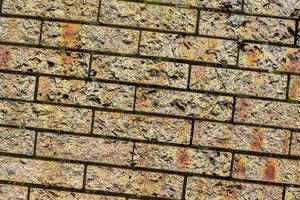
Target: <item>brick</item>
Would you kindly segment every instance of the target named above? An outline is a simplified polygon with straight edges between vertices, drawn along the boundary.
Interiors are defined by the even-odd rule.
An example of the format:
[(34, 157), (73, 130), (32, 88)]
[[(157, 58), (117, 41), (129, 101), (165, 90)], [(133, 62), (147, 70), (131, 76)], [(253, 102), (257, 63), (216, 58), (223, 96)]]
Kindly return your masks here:
[(125, 165), (130, 165), (132, 156), (131, 153), (133, 147), (133, 143), (120, 141), (97, 138), (82, 136), (65, 135), (61, 134), (60, 135), (49, 133), (39, 133), (37, 139), (37, 143), (36, 154), (39, 156), (55, 158), (59, 158), (65, 160), (74, 160), (94, 162), (110, 164)]
[(173, 34), (158, 33), (152, 32), (142, 32), (141, 39), (140, 51), (142, 55), (155, 56), (172, 58), (183, 59), (187, 59), (207, 62), (216, 63), (223, 63), (235, 65), (237, 58), (237, 43), (234, 41), (225, 40), (209, 38), (193, 36)]
[(195, 126), (193, 137), (193, 145), (197, 145), (223, 148), (250, 151), (270, 153), (287, 154), (289, 151), (290, 133), (289, 131), (281, 129), (276, 129), (266, 128), (247, 126), (227, 124), (223, 123), (219, 123), (203, 121), (196, 121)]
[(289, 93), (289, 98), (293, 100), (300, 101), (300, 76), (293, 76), (293, 74), (290, 78)]
[(286, 95), (287, 80), (287, 76), (283, 75), (279, 75), (239, 70), (218, 68), (199, 66), (193, 66), (191, 72), (191, 77), (190, 88), (196, 90), (203, 90), (221, 92), (231, 93), (264, 97), (276, 98), (281, 99), (285, 99)]
[(59, 18), (71, 20), (92, 21), (96, 22), (97, 18), (98, 8), (98, 0), (94, 0), (84, 1), (86, 0), (67, 1), (59, 0), (54, 2), (50, 0), (39, 0), (35, 1), (27, 0), (3, 0), (2, 12), (8, 14), (15, 14), (20, 15), (46, 17), (55, 18)]
[(197, 15), (198, 11), (195, 9), (191, 9), (158, 5), (131, 2), (127, 2), (115, 0), (104, 0), (101, 4), (100, 21), (104, 23), (131, 26), (164, 30), (178, 31), (187, 32), (191, 33), (196, 31), (196, 27)]
[(125, 138), (153, 141), (166, 142), (184, 144), (188, 144), (190, 140), (191, 128), (191, 124), (188, 120), (177, 119), (158, 117), (138, 115), (130, 114), (118, 113), (100, 112), (96, 111), (95, 115), (94, 124), (94, 128), (93, 133), (99, 135), (113, 136)]
[(293, 155), (300, 156), (300, 133), (298, 132), (293, 132), (292, 134), (291, 149), (291, 153), (290, 151), (291, 155)]
[(18, 158), (0, 156), (0, 179), (7, 181), (13, 181), (27, 183), (39, 184), (47, 186), (58, 186), (76, 188), (78, 189), (82, 187), (83, 173), (83, 165), (74, 164), (58, 162), (46, 161)]
[(115, 28), (106, 27), (89, 25), (84, 25), (67, 23), (51, 22), (45, 22), (43, 26), (42, 43), (44, 45), (73, 48), (113, 52), (124, 53), (136, 53), (138, 48), (139, 32), (138, 30), (134, 30)]
[(279, 19), (263, 17), (241, 15), (237, 14), (232, 14), (216, 12), (205, 11), (201, 11), (199, 23), (199, 34), (211, 35), (223, 37), (247, 39), (250, 40), (256, 40), (274, 42), (279, 42), (293, 44), (294, 42), (294, 33), (289, 33), (295, 31), (295, 21), (293, 20)]
[(31, 155), (33, 154), (34, 146), (35, 135), (35, 131), (25, 130), (19, 130), (17, 129), (0, 127), (0, 142), (1, 140), (0, 147), (0, 151), (3, 152), (19, 154)]
[(9, 185), (0, 184), (0, 199), (3, 200), (23, 200), (27, 199), (28, 188), (26, 187), (21, 186)]
[(287, 187), (286, 189), (285, 196), (284, 200), (299, 200), (300, 194), (300, 189), (298, 188), (291, 187)]
[(239, 122), (269, 125), (290, 128), (300, 128), (300, 114), (299, 116), (300, 105), (288, 103), (280, 102), (268, 101), (249, 99), (237, 99), (237, 104), (236, 102), (234, 121)]
[(37, 20), (28, 19), (12, 18), (1, 17), (0, 20), (0, 41), (5, 42), (25, 43), (28, 44), (38, 44), (39, 42), (40, 30), (41, 22)]
[(114, 108), (130, 110), (132, 109), (134, 96), (134, 87), (132, 86), (121, 85), (115, 84), (94, 82), (87, 82), (83, 80), (69, 80), (57, 78), (40, 77), (39, 81), (38, 96), (38, 100), (47, 101), (51, 101), (70, 104), (78, 104), (88, 106), (94, 106)]
[(148, 172), (137, 170), (120, 169), (108, 167), (88, 166), (87, 168), (86, 189), (97, 190), (111, 192), (124, 193), (138, 195), (157, 197), (171, 198), (175, 199), (180, 199), (181, 197), (183, 182), (183, 177), (175, 175), (167, 174), (152, 172)]
[(239, 66), (247, 68), (253, 68), (267, 70), (271, 72), (276, 71), (291, 72), (300, 73), (300, 50), (296, 48), (292, 48), (275, 46), (270, 45), (250, 44), (246, 44), (240, 49), (239, 60)]
[(147, 84), (151, 84), (181, 88), (187, 88), (189, 65), (181, 63), (167, 62), (162, 61), (145, 59), (110, 56), (100, 55), (93, 55), (92, 70), (91, 74), (95, 77), (100, 79), (122, 81), (130, 82)]
[(223, 121), (230, 120), (232, 112), (232, 107), (233, 101), (232, 97), (219, 96), (187, 92), (175, 91), (159, 89), (155, 89), (139, 88), (137, 92), (136, 107), (138, 111), (152, 112), (184, 116), (190, 116), (200, 118), (214, 119)]
[(224, 199), (247, 200), (254, 199), (275, 200), (282, 200), (283, 187), (270, 186), (264, 185), (252, 184), (214, 179), (210, 179), (198, 177), (188, 177), (187, 184), (186, 200), (195, 199)]
[(265, 157), (260, 157), (244, 155), (235, 155), (234, 162), (233, 177), (235, 178), (252, 180), (272, 182), (292, 184), (299, 184), (299, 175), (300, 171), (299, 167), (300, 161), (295, 160), (275, 158)]
[(92, 112), (86, 109), (78, 109), (67, 107), (30, 103), (14, 102), (1, 100), (0, 103), (0, 124), (17, 125), (23, 125), (27, 127), (31, 127), (51, 129), (55, 130), (70, 131), (85, 133), (89, 133), (91, 128)]
[(13, 74), (0, 73), (0, 97), (10, 98), (28, 100), (33, 100), (34, 96), (35, 86), (35, 82), (36, 78), (32, 76), (17, 75)]
[(135, 165), (139, 167), (143, 167), (159, 169), (176, 171), (189, 172), (193, 173), (214, 175), (225, 176), (229, 176), (230, 172), (231, 158), (231, 153), (206, 150), (187, 148), (167, 146), (163, 146), (150, 144), (136, 144), (134, 157), (134, 161)]

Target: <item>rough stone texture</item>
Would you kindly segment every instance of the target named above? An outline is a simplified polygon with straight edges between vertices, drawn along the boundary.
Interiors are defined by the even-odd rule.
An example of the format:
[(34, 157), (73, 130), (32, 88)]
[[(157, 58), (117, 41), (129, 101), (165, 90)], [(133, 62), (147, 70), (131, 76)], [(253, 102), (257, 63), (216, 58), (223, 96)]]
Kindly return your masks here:
[(49, 105), (30, 103), (14, 102), (10, 101), (6, 101), (0, 100), (0, 124), (16, 125), (20, 126), (42, 128), (58, 130), (67, 131), (71, 131), (84, 133), (88, 133), (90, 132), (92, 113), (90, 110), (84, 109), (80, 109), (65, 107)]
[(225, 199), (224, 200), (230, 199), (239, 200), (253, 200), (257, 199), (272, 200), (281, 200), (282, 198), (283, 187), (278, 187), (261, 185), (255, 184), (227, 181), (197, 177), (189, 177), (187, 181), (187, 187), (186, 200), (195, 199), (204, 200), (208, 199), (213, 200)]
[(51, 22), (45, 22), (43, 26), (42, 43), (44, 45), (84, 49), (104, 51), (124, 53), (136, 53), (138, 48), (139, 32), (138, 30), (134, 30), (115, 28), (106, 27), (100, 26), (84, 25), (67, 23)]
[(87, 170), (86, 189), (100, 190), (110, 192), (120, 192), (130, 194), (158, 197), (173, 198), (180, 199), (181, 197), (183, 182), (183, 177), (176, 175), (167, 174), (152, 172), (148, 172), (137, 170), (131, 170), (106, 167), (88, 166)]
[(59, 162), (45, 161), (29, 159), (17, 158), (8, 157), (0, 156), (0, 179), (3, 180), (19, 182), (28, 183), (39, 184), (47, 186), (58, 186), (76, 188), (78, 189), (82, 187), (83, 173), (83, 165)]
[(285, 99), (286, 95), (287, 80), (287, 76), (283, 75), (279, 75), (247, 71), (239, 70), (216, 68), (212, 67), (196, 66), (192, 66), (190, 88), (197, 90), (203, 90), (221, 92), (232, 93), (264, 97), (268, 97), (281, 99)]
[(186, 88), (188, 81), (189, 65), (181, 63), (165, 62), (157, 60), (153, 60), (136, 58), (119, 57), (113, 56), (98, 55), (94, 55), (93, 58), (91, 75), (95, 77), (100, 79), (122, 81), (157, 85), (175, 87), (182, 88)]
[(94, 122), (94, 129), (93, 133), (99, 135), (113, 136), (118, 137), (151, 141), (166, 142), (184, 144), (188, 144), (190, 140), (191, 128), (191, 123), (187, 120), (168, 118), (148, 116), (129, 114), (118, 113), (100, 112), (96, 112)]
[(293, 132), (292, 134), (291, 149), (291, 153), (290, 151), (291, 155), (293, 155), (300, 156), (300, 132)]
[(201, 11), (200, 15), (199, 26), (199, 34), (219, 36), (234, 38), (275, 42), (281, 42), (290, 44), (294, 44), (295, 20), (290, 20), (251, 16), (242, 15), (225, 13), (205, 11)]
[(300, 101), (300, 76), (291, 76), (290, 80), (289, 91), (289, 97), (290, 99)]
[(26, 187), (12, 185), (8, 185), (0, 184), (0, 199), (3, 200), (25, 200), (27, 198), (28, 188)]
[(231, 153), (205, 150), (197, 149), (185, 148), (168, 146), (164, 146), (149, 144), (136, 144), (134, 153), (134, 162), (136, 166), (140, 167), (153, 168), (167, 170), (179, 171), (195, 173), (204, 174), (216, 175), (223, 176), (229, 176), (230, 171), (231, 159)]
[(233, 101), (232, 97), (219, 96), (187, 92), (153, 89), (139, 88), (137, 92), (136, 109), (139, 111), (154, 112), (159, 113), (186, 116), (191, 116), (199, 118), (204, 118), (220, 120), (225, 121), (230, 119), (232, 114), (232, 107)]
[(300, 189), (298, 188), (291, 187), (287, 187), (286, 190), (285, 196), (284, 200), (299, 200), (300, 194)]
[(196, 121), (195, 126), (193, 137), (193, 145), (197, 145), (213, 147), (219, 147), (228, 149), (232, 149), (250, 151), (272, 153), (284, 154), (288, 154), (289, 150), (290, 136), (291, 135), (289, 131), (280, 129), (275, 129), (256, 127), (218, 123), (203, 121)]
[(192, 36), (185, 35), (171, 34), (160, 33), (150, 32), (142, 32), (141, 39), (140, 51), (142, 55), (147, 55), (163, 57), (195, 60), (207, 62), (217, 63), (232, 64), (232, 65), (236, 64), (237, 56), (237, 43), (234, 41), (225, 40), (209, 38)]
[(126, 165), (130, 165), (132, 156), (131, 153), (133, 147), (133, 143), (129, 142), (125, 142), (113, 140), (109, 140), (98, 138), (89, 137), (83, 136), (60, 135), (49, 133), (39, 133), (37, 138), (37, 142), (36, 153), (38, 156), (59, 158), (66, 160), (75, 160), (95, 162), (110, 164)]

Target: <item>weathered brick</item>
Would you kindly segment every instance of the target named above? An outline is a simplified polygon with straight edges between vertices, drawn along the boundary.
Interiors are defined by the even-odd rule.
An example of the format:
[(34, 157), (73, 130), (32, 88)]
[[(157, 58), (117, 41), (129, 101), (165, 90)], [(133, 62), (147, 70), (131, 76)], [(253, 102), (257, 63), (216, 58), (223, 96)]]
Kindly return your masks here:
[(90, 132), (92, 117), (92, 111), (85, 109), (78, 109), (66, 107), (57, 106), (40, 104), (5, 101), (0, 101), (0, 124), (19, 125), (23, 125), (27, 127), (31, 127), (51, 129), (58, 130), (67, 131), (71, 131), (84, 133), (88, 133)]
[(234, 162), (233, 177), (236, 178), (252, 180), (283, 183), (296, 184), (300, 183), (299, 175), (300, 171), (299, 165), (300, 161), (295, 160), (275, 158), (265, 157), (260, 157), (245, 155), (235, 155)]
[(35, 135), (35, 131), (25, 130), (19, 130), (17, 129), (0, 127), (0, 142), (1, 140), (0, 147), (0, 151), (3, 152), (21, 154), (31, 155), (33, 154), (34, 146)]
[(291, 155), (293, 155), (300, 156), (300, 132), (293, 132), (292, 134), (291, 149), (291, 153), (290, 151)]
[(225, 40), (209, 38), (193, 36), (173, 34), (158, 33), (152, 32), (142, 32), (140, 50), (141, 54), (146, 55), (174, 58), (181, 59), (187, 59), (207, 62), (218, 63), (236, 64), (237, 54), (237, 43), (234, 41)]
[(286, 95), (287, 80), (287, 76), (283, 75), (279, 75), (239, 70), (218, 68), (199, 66), (193, 66), (191, 72), (191, 78), (190, 87), (191, 89), (200, 90), (215, 91), (219, 92), (234, 93), (248, 95), (263, 97), (269, 97), (281, 99), (285, 99)]
[(242, 15), (216, 12), (206, 11), (201, 11), (199, 23), (199, 33), (202, 34), (227, 37), (232, 38), (239, 38), (244, 39), (265, 41), (276, 42), (280, 42), (292, 44), (294, 43), (294, 38), (293, 33), (295, 29), (295, 21), (291, 20), (272, 18)]
[(40, 184), (48, 186), (61, 186), (65, 187), (78, 188), (78, 189), (82, 187), (83, 175), (84, 168), (83, 165), (59, 162), (45, 161), (29, 159), (17, 158), (8, 157), (0, 156), (0, 178), (1, 180), (21, 182), (27, 183)]
[(28, 188), (26, 187), (21, 186), (9, 185), (0, 184), (0, 199), (3, 200), (23, 200), (27, 199)]
[(193, 137), (193, 145), (209, 146), (249, 151), (263, 152), (272, 153), (284, 154), (288, 154), (289, 150), (290, 132), (286, 130), (265, 128), (248, 126), (236, 125), (222, 123), (218, 123), (203, 121), (196, 121), (195, 126)]
[(133, 82), (166, 86), (182, 88), (187, 88), (189, 64), (166, 62), (154, 60), (135, 58), (120, 57), (112, 56), (98, 55), (94, 55), (92, 65), (92, 75), (97, 78), (101, 79), (122, 81)]
[(187, 187), (186, 198), (187, 200), (196, 199), (212, 199), (216, 200), (219, 199), (250, 200), (258, 199), (271, 200), (282, 200), (283, 187), (270, 186), (264, 185), (252, 184), (214, 179), (210, 179), (198, 177), (189, 177), (187, 181)]
[(289, 97), (290, 99), (300, 101), (300, 76), (291, 76), (290, 78), (289, 93)]
[(188, 120), (177, 119), (158, 117), (138, 115), (130, 114), (118, 113), (100, 112), (96, 112), (94, 122), (94, 129), (93, 133), (101, 135), (113, 136), (125, 138), (145, 140), (152, 141), (167, 142), (184, 144), (188, 144), (190, 140), (191, 128), (191, 124)]
[(261, 124), (277, 126), (291, 128), (300, 128), (300, 117), (299, 113), (300, 109), (300, 105), (288, 103), (271, 101), (267, 101), (250, 99), (239, 99), (238, 97), (236, 105), (234, 120), (238, 122), (252, 123), (257, 124)]
[(136, 144), (134, 158), (134, 163), (139, 167), (143, 167), (160, 169), (167, 170), (179, 171), (195, 173), (204, 174), (216, 175), (223, 176), (229, 176), (230, 172), (231, 158), (232, 157), (231, 153), (206, 150), (187, 148), (167, 146), (163, 146), (150, 144)]
[(195, 9), (191, 9), (175, 7), (157, 5), (140, 3), (119, 1), (117, 0), (103, 0), (101, 4), (100, 21), (106, 23), (113, 24), (139, 27), (156, 29), (177, 31), (190, 32), (196, 32), (197, 10)]
[(284, 200), (299, 200), (300, 194), (300, 188), (288, 187), (286, 189), (285, 196)]
[(36, 153), (38, 156), (59, 158), (62, 159), (86, 161), (104, 163), (111, 164), (126, 165), (130, 165), (132, 156), (131, 153), (133, 147), (133, 143), (129, 142), (120, 141), (97, 138), (84, 136), (60, 135), (49, 133), (39, 133), (37, 139), (37, 144)]
[(77, 104), (89, 106), (96, 106), (113, 108), (124, 109), (128, 110), (132, 109), (134, 96), (134, 87), (130, 86), (115, 84), (94, 82), (87, 82), (83, 80), (69, 80), (57, 78), (40, 77), (39, 81), (38, 96), (38, 100), (47, 101), (53, 101), (63, 103), (73, 104)]
[(43, 26), (42, 44), (46, 45), (64, 47), (83, 49), (104, 51), (124, 53), (136, 53), (138, 48), (139, 30), (134, 30), (115, 28), (98, 26), (88, 25), (73, 24), (69, 23), (49, 22), (45, 22)]
[(1, 17), (0, 20), (0, 41), (5, 42), (25, 43), (28, 44), (37, 44), (39, 43), (39, 39), (41, 22), (37, 20), (28, 19), (12, 18)]
[(195, 117), (213, 119), (225, 121), (231, 119), (233, 99), (232, 97), (219, 96), (187, 92), (175, 91), (159, 89), (155, 89), (139, 88), (137, 92), (136, 109), (140, 111), (155, 112), (165, 114), (169, 114), (187, 116), (191, 116)]
[(98, 6), (98, 0), (92, 0), (84, 1), (86, 0), (67, 1), (59, 0), (54, 2), (50, 0), (38, 0), (34, 1), (28, 0), (3, 0), (2, 13), (32, 16), (48, 17), (53, 18), (60, 18), (72, 20), (91, 21), (96, 22), (97, 18)]
[(33, 100), (34, 96), (35, 86), (35, 82), (36, 78), (32, 76), (16, 75), (14, 74), (0, 73), (0, 97), (12, 98), (17, 99), (29, 100)]
[(173, 198), (180, 199), (181, 197), (183, 182), (183, 177), (174, 175), (136, 170), (120, 169), (116, 168), (106, 167), (88, 166), (87, 169), (86, 188), (93, 190), (100, 190), (109, 192), (113, 192), (133, 194), (138, 195), (158, 197)]

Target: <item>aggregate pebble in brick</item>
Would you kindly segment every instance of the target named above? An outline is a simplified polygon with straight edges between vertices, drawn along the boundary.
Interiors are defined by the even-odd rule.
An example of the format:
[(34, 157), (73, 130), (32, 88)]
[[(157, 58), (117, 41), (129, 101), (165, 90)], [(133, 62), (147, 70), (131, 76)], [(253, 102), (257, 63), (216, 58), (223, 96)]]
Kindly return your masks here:
[(12, 42), (19, 43), (34, 44), (38, 44), (39, 41), (40, 31), (41, 22), (37, 20), (28, 19), (12, 18), (1, 17), (0, 20), (0, 41), (3, 42)]
[(134, 2), (127, 2), (115, 0), (103, 0), (101, 4), (100, 21), (105, 23), (122, 25), (139, 27), (156, 29), (177, 31), (190, 32), (196, 32), (197, 10), (195, 9), (191, 9), (158, 5), (138, 3)]
[(237, 99), (237, 103), (236, 103), (234, 120), (237, 122), (241, 122), (259, 124), (270, 125), (289, 128), (300, 128), (300, 105), (298, 104), (285, 103), (283, 102), (268, 101), (249, 99)]
[(36, 153), (38, 156), (59, 158), (62, 159), (86, 161), (104, 163), (111, 164), (126, 165), (130, 165), (132, 156), (131, 153), (133, 147), (133, 143), (120, 141), (97, 138), (82, 136), (63, 135), (63, 134), (60, 135), (48, 133), (39, 133), (37, 139), (37, 146)]
[(288, 187), (286, 189), (285, 196), (284, 200), (299, 200), (300, 194), (300, 188)]
[(23, 125), (27, 127), (31, 127), (51, 129), (58, 130), (67, 131), (71, 131), (85, 133), (89, 133), (91, 125), (92, 117), (92, 111), (85, 109), (78, 109), (74, 108), (49, 105), (30, 103), (15, 102), (7, 101), (0, 101), (0, 124), (17, 125)]
[(19, 71), (26, 72), (41, 73), (70, 76), (85, 77), (87, 76), (89, 60), (89, 54), (85, 53), (81, 53), (65, 51), (52, 50), (46, 49), (32, 48), (12, 46), (0, 46), (0, 69)]
[(232, 157), (231, 153), (206, 150), (196, 149), (177, 147), (168, 146), (164, 146), (149, 144), (136, 144), (134, 158), (134, 162), (136, 166), (141, 167), (160, 169), (167, 170), (179, 171), (195, 173), (204, 174), (224, 176), (229, 176), (230, 172), (231, 158)]
[(295, 155), (300, 156), (300, 132), (293, 132), (292, 136), (291, 147), (291, 155)]
[(191, 123), (187, 120), (167, 118), (148, 116), (130, 114), (118, 113), (100, 112), (96, 111), (95, 116), (93, 133), (99, 135), (104, 135), (143, 140), (152, 141), (167, 142), (184, 144), (188, 144), (190, 140), (191, 127)]
[(291, 135), (289, 131), (280, 129), (274, 129), (257, 127), (237, 125), (228, 124), (203, 121), (195, 121), (195, 128), (193, 136), (193, 145), (198, 145), (205, 146), (226, 148), (233, 149), (249, 151), (284, 154), (288, 154), (289, 150), (290, 135)]
[(296, 185), (300, 183), (299, 175), (300, 171), (299, 165), (300, 161), (298, 160), (294, 160), (279, 158), (264, 157), (260, 157), (245, 155), (235, 155), (234, 162), (233, 177), (235, 178), (252, 180), (272, 182), (283, 183), (294, 184)]
[(194, 36), (173, 34), (158, 33), (152, 32), (142, 32), (141, 39), (140, 51), (142, 55), (156, 56), (163, 57), (182, 59), (187, 59), (215, 63), (236, 64), (237, 54), (237, 43), (234, 41), (224, 40), (211, 38), (207, 38)]
[(268, 41), (273, 42), (280, 42), (292, 44), (294, 43), (295, 20), (278, 19), (263, 17), (250, 16), (234, 14), (215, 12), (205, 11), (201, 11), (200, 15), (199, 26), (199, 34), (211, 35), (224, 37), (245, 39), (254, 40)]
[(289, 93), (289, 97), (290, 99), (300, 101), (300, 76), (291, 76), (290, 78)]
[(190, 87), (191, 89), (212, 91), (243, 94), (255, 96), (276, 98), (281, 99), (285, 99), (286, 94), (287, 80), (287, 76), (247, 71), (239, 70), (217, 68), (200, 66), (193, 66), (191, 72), (191, 78)]
[(257, 199), (272, 200), (282, 200), (283, 187), (270, 186), (247, 183), (229, 181), (203, 178), (199, 177), (189, 177), (187, 181), (187, 186), (186, 199), (189, 200), (195, 199), (208, 200), (217, 200), (222, 199), (227, 200), (231, 199), (238, 200), (253, 200)]
[(165, 114), (169, 114), (185, 116), (190, 116), (200, 118), (214, 119), (223, 121), (230, 120), (232, 112), (233, 97), (220, 96), (203, 94), (198, 93), (175, 91), (169, 90), (157, 89), (139, 88), (137, 92), (136, 107), (137, 111), (153, 112)]
[(2, 12), (4, 13), (11, 14), (24, 15), (45, 17), (56, 18), (60, 18), (72, 20), (91, 21), (96, 22), (97, 18), (98, 6), (98, 0), (75, 0), (77, 1), (69, 0), (66, 1), (64, 0), (53, 1), (49, 0), (37, 0), (33, 1), (29, 0), (3, 0)]
[(44, 101), (53, 101), (63, 103), (73, 104), (77, 104), (89, 106), (96, 106), (114, 108), (124, 109), (131, 110), (133, 105), (134, 91), (134, 86), (129, 86), (116, 84), (93, 82), (88, 82), (81, 80), (67, 80), (58, 78), (40, 77), (39, 82), (38, 95), (38, 99)]
[(23, 200), (27, 199), (28, 188), (26, 187), (21, 186), (9, 185), (0, 184), (0, 199), (3, 200)]
[(148, 172), (136, 170), (121, 169), (108, 167), (88, 166), (87, 168), (86, 189), (97, 190), (111, 192), (124, 193), (138, 195), (157, 197), (171, 198), (175, 199), (180, 199), (181, 197), (183, 182), (183, 177), (175, 175), (167, 174), (152, 172)]
[(94, 55), (92, 65), (92, 75), (97, 78), (103, 79), (133, 82), (158, 85), (175, 87), (182, 88), (187, 88), (189, 64), (166, 62), (155, 60), (122, 57), (99, 55)]
[(0, 180), (13, 181), (25, 183), (41, 184), (47, 186), (58, 186), (76, 188), (78, 189), (82, 187), (83, 173), (84, 169), (83, 165), (66, 163), (59, 162), (45, 161), (29, 159), (8, 157), (0, 156)]
[(115, 28), (99, 26), (85, 25), (67, 23), (51, 22), (45, 22), (43, 26), (42, 44), (45, 45), (64, 47), (93, 50), (105, 51), (123, 53), (136, 53), (138, 48), (139, 32), (138, 30), (134, 30)]

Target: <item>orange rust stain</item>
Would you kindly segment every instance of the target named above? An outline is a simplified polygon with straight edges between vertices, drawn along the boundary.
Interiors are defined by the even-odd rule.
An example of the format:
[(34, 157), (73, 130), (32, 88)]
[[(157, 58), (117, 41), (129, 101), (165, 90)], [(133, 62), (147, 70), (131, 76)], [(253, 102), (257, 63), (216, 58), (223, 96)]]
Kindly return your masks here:
[(63, 53), (62, 55), (61, 53), (60, 60), (62, 64), (72, 64), (74, 59), (73, 58), (71, 54), (69, 54)]
[(277, 166), (275, 162), (273, 160), (269, 159), (265, 164), (263, 171), (263, 179), (268, 181), (272, 181), (276, 178), (277, 172)]
[(0, 67), (5, 65), (9, 60), (11, 57), (10, 53), (8, 49), (4, 47), (0, 47)]
[(179, 151), (177, 157), (177, 166), (180, 168), (186, 168), (189, 164), (190, 160), (190, 156), (188, 151), (187, 149), (183, 149)]
[(258, 129), (260, 128), (257, 129), (256, 128), (252, 134), (251, 139), (251, 150), (258, 151), (262, 151), (263, 147), (265, 142), (262, 129)]
[(236, 176), (239, 178), (243, 178), (245, 176), (246, 170), (246, 161), (245, 159), (241, 159), (237, 162), (239, 163), (236, 163), (235, 168)]
[(61, 28), (61, 40), (62, 44), (67, 46), (70, 47), (74, 47), (76, 44), (78, 38), (79, 32), (79, 30), (80, 26), (76, 24), (63, 24)]
[(235, 117), (238, 119), (242, 119), (247, 117), (250, 103), (249, 103), (247, 99), (243, 99), (239, 101), (238, 102), (236, 106)]
[(299, 96), (300, 96), (300, 87), (299, 89), (300, 85), (300, 81), (296, 79), (292, 79), (291, 82), (289, 93), (289, 97), (291, 98), (295, 98)]
[(248, 65), (253, 67), (257, 65), (255, 63), (258, 59), (258, 57), (260, 53), (258, 49), (254, 48), (256, 49), (249, 49), (247, 52), (247, 58), (246, 56), (247, 63)]

